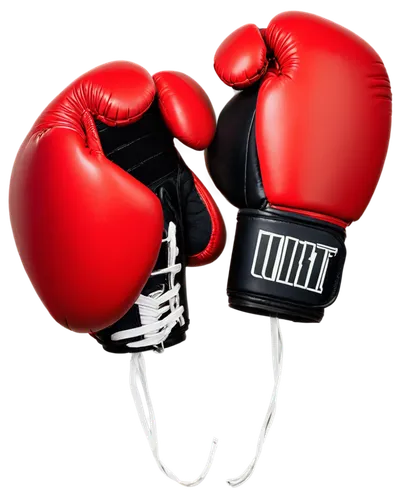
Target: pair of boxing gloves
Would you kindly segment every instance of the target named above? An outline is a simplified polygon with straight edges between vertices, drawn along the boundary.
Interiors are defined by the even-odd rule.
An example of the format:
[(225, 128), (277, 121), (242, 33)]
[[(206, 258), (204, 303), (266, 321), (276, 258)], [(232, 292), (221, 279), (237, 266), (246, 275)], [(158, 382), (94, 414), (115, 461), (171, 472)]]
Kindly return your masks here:
[(174, 138), (196, 150), (206, 149), (207, 168), (218, 189), (239, 211), (228, 282), (229, 304), (236, 309), (294, 321), (318, 322), (338, 295), (346, 253), (344, 244), (346, 227), (362, 215), (377, 185), (387, 152), (391, 123), (391, 93), (388, 77), (380, 57), (367, 43), (346, 29), (316, 16), (295, 11), (278, 15), (265, 30), (249, 24), (233, 32), (216, 51), (214, 67), (222, 81), (238, 91), (221, 112), (217, 126), (211, 103), (202, 88), (188, 76), (174, 72), (161, 72), (151, 77), (146, 70), (133, 63), (117, 62), (103, 65), (78, 78), (45, 109), (22, 144), (13, 169), (10, 190), (10, 212), (14, 236), (23, 264), (41, 300), (58, 323), (74, 331), (88, 332), (111, 352), (137, 352), (168, 347), (184, 340), (189, 323), (184, 267), (207, 264), (218, 258), (225, 245), (225, 227), (219, 211), (209, 192), (186, 165), (174, 146)]

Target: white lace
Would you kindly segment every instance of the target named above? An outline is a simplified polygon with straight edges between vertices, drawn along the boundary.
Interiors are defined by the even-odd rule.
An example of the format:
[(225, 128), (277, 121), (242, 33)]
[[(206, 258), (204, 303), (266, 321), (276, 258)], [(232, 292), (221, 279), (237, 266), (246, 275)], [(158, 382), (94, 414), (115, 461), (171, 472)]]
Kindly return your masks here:
[(274, 386), (268, 410), (261, 429), (258, 440), (256, 449), (256, 453), (250, 464), (242, 474), (236, 478), (227, 481), (230, 486), (235, 487), (241, 485), (250, 477), (254, 470), (262, 451), (263, 446), (267, 433), (271, 426), (275, 415), (278, 390), (282, 368), (283, 346), (280, 328), (279, 319), (271, 317), (271, 333), (272, 355), (274, 378)]
[[(160, 459), (158, 447), (158, 439), (155, 415), (148, 388), (144, 358), (143, 353), (133, 353), (131, 359), (130, 382), (131, 390), (142, 426), (157, 464), (162, 471), (171, 479), (184, 486), (190, 487), (199, 485), (206, 477), (211, 467), (214, 457), (217, 445), (217, 439), (213, 438), (211, 449), (205, 467), (199, 476), (195, 479), (191, 481), (184, 481), (178, 478)], [(148, 415), (146, 415), (142, 399), (138, 389), (138, 378), (143, 389)]]
[[(164, 351), (164, 342), (176, 324), (184, 325), (185, 321), (183, 316), (184, 307), (180, 305), (179, 293), (180, 289), (180, 283), (175, 284), (175, 275), (181, 271), (181, 264), (176, 264), (176, 259), (179, 254), (179, 250), (176, 244), (176, 225), (170, 221), (167, 238), (161, 240), (168, 245), (168, 264), (166, 268), (154, 271), (151, 275), (168, 274), (168, 292), (163, 289), (153, 292), (148, 296), (140, 295), (135, 305), (138, 305), (142, 326), (114, 333), (111, 337), (112, 341), (129, 340), (126, 346), (136, 348), (154, 346), (159, 353)], [(144, 357), (142, 352), (132, 354), (130, 366), (130, 388), (141, 423), (154, 457), (160, 469), (171, 479), (184, 486), (195, 486), (201, 483), (207, 475), (213, 462), (217, 444), (217, 438), (213, 439), (212, 446), (205, 467), (200, 475), (194, 481), (182, 481), (161, 461), (158, 448), (158, 439), (155, 415), (148, 387)], [(145, 398), (144, 402), (139, 391), (139, 384), (142, 386)], [(160, 320), (162, 316), (169, 312), (167, 316)], [(145, 410), (147, 406), (147, 415)]]
[[(179, 250), (176, 244), (176, 226), (172, 221), (169, 225), (167, 238), (163, 239), (162, 242), (168, 244), (168, 264), (166, 268), (153, 271), (150, 276), (164, 274), (168, 274), (168, 282), (169, 288), (167, 292), (162, 289), (151, 293), (147, 296), (141, 294), (136, 302), (141, 320), (142, 326), (114, 333), (110, 336), (112, 341), (129, 340), (133, 340), (125, 345), (129, 347), (138, 348), (152, 346), (157, 346), (159, 350), (163, 350), (163, 343), (166, 339), (175, 325), (179, 322), (180, 326), (184, 324), (183, 312), (184, 312), (184, 307), (180, 305), (179, 296), (180, 284), (175, 284), (175, 275), (181, 271), (181, 264), (176, 264), (176, 259), (179, 254)], [(160, 321), (161, 317), (169, 311), (171, 312)], [(140, 341), (135, 339), (143, 337)]]

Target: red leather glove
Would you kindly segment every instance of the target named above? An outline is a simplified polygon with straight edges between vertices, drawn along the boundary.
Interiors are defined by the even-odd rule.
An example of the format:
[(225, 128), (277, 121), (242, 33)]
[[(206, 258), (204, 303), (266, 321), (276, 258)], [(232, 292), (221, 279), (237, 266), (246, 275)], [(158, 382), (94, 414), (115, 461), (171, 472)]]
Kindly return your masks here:
[[(96, 68), (76, 80), (49, 105), (36, 122), (21, 147), (15, 162), (10, 185), (10, 215), (16, 243), (24, 266), (38, 294), (49, 311), (58, 322), (72, 330), (96, 332), (112, 325), (104, 334), (96, 334), (97, 339), (111, 350), (119, 352), (133, 349), (120, 347), (130, 342), (111, 342), (111, 331), (140, 327), (143, 319), (135, 302), (146, 284), (146, 295), (170, 289), (170, 272), (162, 273), (156, 278), (150, 277), (159, 257), (158, 266), (169, 267), (165, 261), (168, 244), (162, 245), (167, 236), (170, 221), (175, 223), (180, 256), (175, 259), (178, 265), (201, 265), (213, 261), (223, 250), (225, 239), (224, 225), (217, 207), (201, 182), (186, 166), (173, 145), (174, 136), (195, 149), (203, 149), (209, 145), (215, 132), (215, 117), (210, 101), (199, 85), (182, 73), (164, 72), (151, 77), (146, 70), (135, 64), (127, 62), (114, 62)], [(183, 282), (173, 301), (184, 303), (185, 313), (176, 318), (176, 324), (183, 328), (174, 330), (165, 345), (172, 345), (184, 339), (188, 323), (184, 270), (174, 280)], [(158, 310), (152, 312), (163, 317), (163, 326), (173, 329), (160, 311), (162, 298), (157, 296)], [(158, 326), (156, 316), (152, 321)]]
[(282, 342), (278, 318), (307, 322), (318, 322), (322, 319), (325, 307), (333, 303), (339, 291), (346, 252), (344, 244), (346, 226), (361, 216), (373, 193), (383, 167), (389, 140), (391, 121), (391, 94), (389, 80), (382, 62), (374, 50), (353, 33), (325, 19), (306, 13), (288, 12), (276, 16), (265, 30), (250, 24), (238, 29), (225, 40), (216, 52), (214, 64), (217, 73), (224, 82), (236, 89), (243, 89), (231, 99), (220, 114), (215, 138), (207, 153), (208, 168), (216, 185), (231, 203), (239, 208), (238, 220), (228, 282), (229, 303), (231, 307), (248, 312), (270, 316), (274, 376), (275, 384), (267, 413), (260, 432), (255, 456), (242, 475), (227, 482), (232, 486), (238, 486), (250, 477), (260, 456), (264, 440), (275, 414), (277, 394), (282, 366)]

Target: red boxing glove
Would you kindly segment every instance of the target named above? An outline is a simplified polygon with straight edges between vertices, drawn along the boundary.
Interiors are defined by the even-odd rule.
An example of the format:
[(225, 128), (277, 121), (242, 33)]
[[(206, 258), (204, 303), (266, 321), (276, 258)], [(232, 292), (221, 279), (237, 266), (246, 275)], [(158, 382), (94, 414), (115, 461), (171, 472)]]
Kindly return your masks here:
[[(173, 259), (179, 267), (209, 263), (219, 256), (225, 244), (225, 228), (219, 211), (204, 185), (186, 166), (173, 145), (174, 136), (193, 149), (205, 149), (215, 134), (215, 115), (207, 95), (195, 81), (182, 73), (161, 71), (153, 78), (140, 66), (127, 62), (114, 62), (96, 68), (75, 81), (50, 104), (38, 119), (21, 147), (15, 162), (10, 188), (10, 215), (16, 243), (26, 270), (41, 299), (57, 321), (74, 331), (89, 331), (109, 350), (120, 352), (152, 349), (172, 345), (184, 339), (188, 324), (184, 270), (174, 272), (174, 282), (183, 282), (168, 301), (175, 302), (183, 309), (171, 325), (160, 311), (163, 300), (162, 290), (171, 292), (171, 278), (169, 270), (150, 276), (155, 266), (162, 269), (170, 267)], [(144, 341), (138, 328), (145, 325), (149, 331), (148, 302), (142, 309), (139, 304), (133, 305), (144, 287), (147, 296), (158, 295), (153, 301), (155, 330), (161, 342)], [(170, 222), (175, 226), (177, 256), (168, 255)], [(117, 342), (112, 334), (119, 330), (135, 330), (133, 341), (125, 334), (119, 334)], [(138, 337), (139, 345), (129, 346)], [(157, 321), (163, 316), (162, 327)]]
[[(98, 133), (99, 123), (128, 136), (136, 124), (145, 122), (144, 117), (156, 104), (158, 87), (163, 85), (161, 72), (155, 79), (146, 68), (132, 61), (118, 60), (102, 64), (77, 77), (46, 106), (23, 139), (11, 168), (8, 190), (8, 204), (9, 224), (13, 241), (26, 277), (46, 311), (56, 323), (77, 333), (93, 333), (113, 325), (131, 310), (148, 280), (157, 262), (165, 233), (165, 222), (163, 205), (152, 186), (147, 187), (145, 178), (139, 178), (116, 162), (114, 157), (122, 154), (105, 154)], [(213, 198), (209, 203), (212, 222), (212, 242), (208, 241), (192, 257), (193, 265), (207, 265), (218, 257), (224, 248), (225, 224), (216, 203)], [(190, 85), (199, 87), (204, 94), (203, 103), (207, 109), (197, 127), (188, 128), (182, 138), (190, 148), (207, 145), (215, 132), (215, 114), (207, 95), (191, 77), (185, 75)], [(172, 122), (171, 108), (166, 97), (166, 114)], [(143, 139), (140, 150), (149, 153), (149, 148)]]
[(240, 209), (228, 283), (228, 293), (231, 306), (238, 309), (298, 321), (321, 321), (325, 308), (335, 300), (339, 290), (345, 257), (345, 227), (362, 215), (377, 185), (388, 147), (391, 123), (391, 95), (389, 79), (381, 59), (369, 45), (350, 31), (317, 16), (296, 12), (287, 12), (277, 16), (266, 29), (259, 30), (255, 25), (247, 25), (234, 32), (222, 44), (215, 54), (215, 69), (222, 80), (233, 88), (246, 89), (235, 95), (220, 114), (215, 140), (207, 152), (209, 170), (215, 183), (228, 200)]

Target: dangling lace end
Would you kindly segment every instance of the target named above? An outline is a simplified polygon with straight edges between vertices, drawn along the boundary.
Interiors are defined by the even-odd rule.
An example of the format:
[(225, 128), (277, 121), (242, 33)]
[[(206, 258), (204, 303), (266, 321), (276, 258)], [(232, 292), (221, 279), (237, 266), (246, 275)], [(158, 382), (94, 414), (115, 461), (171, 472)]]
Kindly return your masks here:
[[(168, 284), (167, 289), (157, 290), (147, 295), (141, 295), (135, 303), (138, 307), (141, 321), (141, 326), (112, 334), (111, 341), (127, 341), (127, 347), (146, 347), (151, 346), (160, 353), (164, 350), (164, 342), (167, 338), (176, 324), (185, 325), (184, 308), (180, 303), (180, 284), (175, 282), (175, 278), (182, 268), (182, 264), (175, 262), (179, 252), (176, 239), (176, 225), (170, 221), (168, 228), (168, 236), (161, 241), (168, 246), (168, 267), (152, 271), (152, 276), (163, 274), (168, 275)], [(142, 426), (157, 464), (162, 471), (171, 479), (184, 486), (196, 486), (204, 480), (210, 470), (216, 450), (217, 440), (214, 438), (209, 456), (203, 471), (194, 481), (182, 481), (164, 465), (159, 456), (157, 431), (155, 415), (148, 387), (144, 357), (142, 352), (132, 354), (130, 369), (130, 385), (132, 394)], [(139, 384), (143, 388), (144, 399), (139, 391)]]
[(159, 470), (166, 478), (179, 486), (189, 489), (194, 489), (200, 487), (207, 479), (213, 467), (215, 466), (216, 458), (219, 448), (219, 441), (218, 436), (214, 435), (211, 439), (210, 446), (210, 450), (202, 468), (198, 476), (191, 479), (182, 479), (170, 469), (161, 457), (160, 452), (160, 441), (159, 424), (156, 420), (154, 401), (151, 395), (151, 388), (149, 382), (148, 371), (146, 377), (146, 359), (142, 353), (132, 353), (129, 358), (128, 371), (129, 391), (136, 410), (136, 416), (143, 431), (148, 446), (152, 454), (153, 459)]
[(279, 400), (279, 394), (284, 372), (285, 335), (281, 324), (278, 318), (270, 318), (269, 323), (269, 333), (271, 340), (271, 359), (273, 378), (272, 387), (269, 400), (264, 412), (264, 416), (260, 426), (256, 442), (255, 451), (248, 464), (238, 475), (227, 478), (224, 483), (226, 488), (240, 488), (249, 482), (256, 472), (258, 464), (264, 455), (264, 449), (275, 423), (279, 408), (278, 404)]

